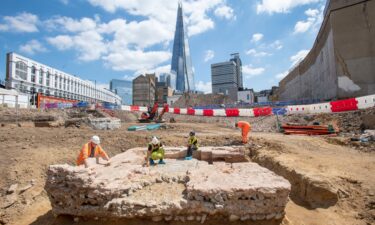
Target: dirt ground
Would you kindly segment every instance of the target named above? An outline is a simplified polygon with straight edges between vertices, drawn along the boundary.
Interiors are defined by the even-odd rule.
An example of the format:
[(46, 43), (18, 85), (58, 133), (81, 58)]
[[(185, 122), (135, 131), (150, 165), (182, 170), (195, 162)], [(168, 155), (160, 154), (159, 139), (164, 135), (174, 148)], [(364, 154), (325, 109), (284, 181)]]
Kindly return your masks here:
[[(166, 146), (180, 146), (184, 145), (190, 130), (195, 130), (202, 146), (214, 146), (240, 144), (240, 131), (222, 125), (202, 123), (179, 123), (167, 124), (167, 128), (152, 132), (148, 131), (129, 132), (125, 129), (135, 123), (123, 123), (121, 129), (112, 131), (96, 131), (84, 126), (80, 128), (42, 128), (13, 126), (9, 124), (0, 128), (0, 141), (2, 145), (0, 157), (0, 202), (5, 202), (7, 196), (6, 192), (11, 185), (17, 183), (20, 189), (32, 182), (36, 183), (33, 187), (17, 195), (17, 201), (6, 208), (0, 205), (0, 224), (31, 225), (105, 224), (156, 224), (148, 221), (101, 221), (91, 220), (74, 222), (72, 217), (66, 216), (53, 217), (49, 200), (44, 190), (47, 167), (52, 164), (74, 164), (77, 155), (82, 145), (93, 135), (100, 135), (102, 142), (102, 147), (112, 156), (133, 147), (146, 146), (153, 134), (159, 137)], [(286, 211), (286, 216), (282, 222), (273, 221), (273, 224), (316, 225), (321, 224), (353, 225), (351, 224), (366, 225), (375, 223), (375, 151), (367, 152), (362, 152), (350, 147), (330, 141), (326, 138), (302, 136), (287, 136), (276, 133), (252, 132), (249, 147), (249, 153), (252, 160), (286, 178), (292, 183), (292, 191)], [(226, 222), (215, 221), (208, 221), (208, 224), (226, 224)], [(178, 224), (173, 221), (169, 224)]]

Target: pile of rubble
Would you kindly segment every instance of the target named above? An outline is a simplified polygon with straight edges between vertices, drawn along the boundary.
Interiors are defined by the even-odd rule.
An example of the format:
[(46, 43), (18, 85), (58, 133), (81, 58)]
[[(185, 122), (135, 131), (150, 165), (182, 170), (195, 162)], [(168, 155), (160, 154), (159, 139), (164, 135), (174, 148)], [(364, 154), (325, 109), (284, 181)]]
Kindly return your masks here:
[(58, 165), (50, 166), (45, 188), (50, 198), (54, 213), (72, 215), (78, 217), (110, 219), (122, 219), (136, 218), (160, 221), (203, 221), (213, 219), (226, 219), (230, 221), (241, 220), (277, 220), (283, 218), (291, 187), (288, 181), (255, 163), (248, 162), (238, 163), (228, 163), (224, 161), (243, 161), (243, 151), (235, 147), (206, 147), (195, 157), (207, 158), (207, 162), (195, 159), (188, 161), (176, 159), (185, 154), (181, 148), (166, 148), (167, 155), (166, 164), (152, 167), (142, 167), (145, 149), (141, 148), (131, 149), (112, 158), (110, 166), (98, 165), (91, 165), (89, 169), (64, 165)]

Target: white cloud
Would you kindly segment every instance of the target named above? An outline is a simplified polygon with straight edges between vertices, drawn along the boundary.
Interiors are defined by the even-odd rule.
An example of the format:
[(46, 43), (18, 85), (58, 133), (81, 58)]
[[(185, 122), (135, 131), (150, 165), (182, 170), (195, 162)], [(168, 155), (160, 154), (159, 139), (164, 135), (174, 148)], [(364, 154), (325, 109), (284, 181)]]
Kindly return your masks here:
[(3, 21), (5, 22), (2, 24), (0, 24), (0, 31), (21, 32), (31, 33), (34, 32), (38, 32), (37, 23), (38, 25), (39, 21), (38, 16), (35, 15), (30, 13), (23, 12), (14, 17), (10, 16), (4, 16)]
[(258, 2), (256, 8), (257, 6), (257, 12), (258, 14), (263, 13), (273, 14), (274, 13), (286, 13), (290, 12), (290, 10), (298, 6), (310, 4), (319, 2), (322, 0), (261, 0), (261, 2)]
[(74, 44), (73, 38), (67, 35), (57, 35), (59, 36), (47, 38), (47, 42), (48, 42), (52, 45), (56, 47), (57, 49), (62, 50), (66, 50), (71, 48), (75, 45)]
[(205, 53), (204, 63), (205, 62), (206, 62), (214, 58), (215, 54), (215, 52), (211, 50), (207, 50)]
[[(124, 10), (133, 15), (142, 16), (159, 21), (167, 28), (173, 32), (174, 28), (177, 9), (177, 0), (173, 1), (169, 0), (128, 0), (88, 0), (90, 4), (100, 7), (109, 12), (113, 13), (118, 10)], [(201, 0), (197, 1), (184, 1), (183, 6), (185, 17), (185, 22), (190, 36), (198, 34), (214, 28), (215, 25), (213, 20), (208, 16), (208, 12), (215, 10), (218, 7), (226, 7), (225, 0)]]
[(245, 76), (246, 79), (252, 78), (253, 77), (258, 76), (264, 73), (265, 69), (265, 68), (260, 67), (256, 68), (254, 67), (250, 64), (251, 65), (245, 65), (242, 67), (242, 71)]
[(259, 51), (259, 52), (255, 49), (248, 49), (250, 50), (246, 51), (246, 54), (249, 55), (256, 57), (261, 57), (270, 56), (273, 54), (262, 51)]
[(322, 6), (320, 10), (316, 9), (309, 9), (305, 11), (305, 13), (308, 17), (306, 20), (298, 21), (295, 26), (294, 29), (294, 34), (300, 33), (304, 33), (309, 30), (311, 30), (315, 32), (317, 31), (323, 20), (323, 13), (324, 9)]
[(154, 68), (155, 66), (167, 61), (171, 59), (171, 53), (164, 51), (150, 51), (146, 52), (139, 50), (132, 51), (134, 50), (128, 50), (124, 52), (115, 51), (103, 57), (107, 65), (111, 67), (114, 70), (119, 71), (132, 70), (136, 71), (145, 69), (150, 68)]
[(57, 49), (62, 50), (74, 49), (78, 51), (78, 59), (82, 61), (91, 61), (100, 59), (103, 54), (107, 53), (107, 46), (102, 37), (98, 32), (94, 30), (86, 31), (71, 36), (65, 35), (59, 35), (55, 37), (50, 37), (46, 40), (52, 45), (56, 47)]
[(132, 77), (132, 79), (133, 79), (141, 74), (152, 74), (154, 73), (158, 76), (163, 73), (169, 73), (170, 71), (170, 65), (168, 64), (166, 65), (165, 65), (150, 69), (144, 69), (136, 71), (133, 75), (134, 76), (129, 76), (129, 78)]
[(290, 57), (290, 61), (292, 62), (292, 68), (295, 64), (296, 65), (300, 62), (306, 57), (310, 50), (300, 50), (299, 52), (294, 55)]
[[(100, 7), (109, 12), (114, 12), (118, 10), (123, 10), (133, 15), (142, 16), (140, 21), (127, 21), (123, 19), (116, 19), (106, 22), (102, 22), (99, 17), (75, 19), (67, 17), (54, 17), (44, 22), (45, 27), (52, 31), (60, 31), (60, 34), (53, 37), (48, 37), (47, 41), (61, 51), (70, 49), (78, 52), (78, 58), (83, 61), (90, 61), (100, 59), (104, 60), (105, 65), (117, 71), (138, 71), (151, 70), (170, 60), (171, 56), (170, 51), (166, 45), (173, 41), (177, 8), (177, 1), (161, 0), (150, 1), (142, 0), (135, 1), (131, 0), (115, 0), (111, 1), (103, 0), (88, 0), (92, 5)], [(213, 14), (215, 9), (226, 6), (225, 0), (201, 0), (199, 1), (186, 1), (183, 6), (184, 8), (185, 22), (190, 36), (204, 32), (214, 27), (214, 22), (209, 16), (209, 12)], [(148, 49), (156, 46), (163, 50), (150, 50)]]
[(32, 55), (38, 52), (46, 52), (47, 50), (39, 41), (35, 40), (32, 40), (28, 42), (24, 45), (21, 45), (19, 48), (20, 51), (28, 54)]
[(253, 34), (251, 41), (252, 42), (254, 43), (260, 41), (262, 38), (263, 40), (264, 35), (260, 33), (257, 33)]
[(283, 48), (283, 46), (280, 40), (277, 40), (275, 41), (269, 45), (269, 47), (274, 49), (279, 50)]
[(212, 83), (210, 82), (197, 81), (199, 82), (195, 84), (196, 89), (200, 91), (202, 91), (206, 94), (208, 93), (212, 93)]
[(56, 16), (48, 20), (44, 21), (44, 25), (45, 25), (47, 29), (53, 30), (57, 30), (67, 32), (80, 32), (92, 30), (96, 28), (96, 25), (97, 21), (93, 20), (95, 19), (87, 18), (86, 17), (79, 20), (77, 20), (67, 17)]
[(214, 12), (217, 17), (224, 18), (230, 20), (235, 20), (236, 18), (235, 14), (234, 16), (234, 11), (231, 7), (224, 5), (222, 6), (221, 6), (217, 8), (216, 8)]

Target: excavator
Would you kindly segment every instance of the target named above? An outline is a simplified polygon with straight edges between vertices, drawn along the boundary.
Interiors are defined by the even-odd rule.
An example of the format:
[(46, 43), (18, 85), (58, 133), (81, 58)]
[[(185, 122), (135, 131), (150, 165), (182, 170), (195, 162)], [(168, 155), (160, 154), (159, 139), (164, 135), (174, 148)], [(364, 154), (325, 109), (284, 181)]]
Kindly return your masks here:
[(148, 112), (144, 112), (142, 113), (140, 118), (138, 118), (138, 121), (141, 123), (148, 123), (153, 122), (160, 123), (164, 122), (162, 118), (165, 112), (168, 111), (169, 106), (167, 105), (169, 104), (164, 104), (162, 110), (159, 115), (158, 110), (158, 108), (159, 104), (155, 102), (153, 108), (149, 107)]

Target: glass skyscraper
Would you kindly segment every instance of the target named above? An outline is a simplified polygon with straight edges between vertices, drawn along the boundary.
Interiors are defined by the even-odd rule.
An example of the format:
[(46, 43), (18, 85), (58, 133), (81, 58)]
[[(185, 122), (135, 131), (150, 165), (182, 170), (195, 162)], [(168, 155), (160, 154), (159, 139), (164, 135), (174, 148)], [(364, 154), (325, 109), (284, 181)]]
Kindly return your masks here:
[(110, 90), (112, 91), (121, 97), (122, 101), (122, 104), (127, 105), (131, 105), (132, 103), (132, 81), (122, 80), (116, 79), (112, 79), (110, 82)]
[(178, 4), (178, 8), (176, 26), (174, 41), (173, 49), (173, 53), (171, 67), (171, 73), (176, 75), (176, 90), (182, 92), (186, 92), (195, 91), (194, 75), (192, 70), (192, 66), (187, 34), (186, 33), (186, 28), (184, 24), (183, 17), (182, 4), (180, 1)]

